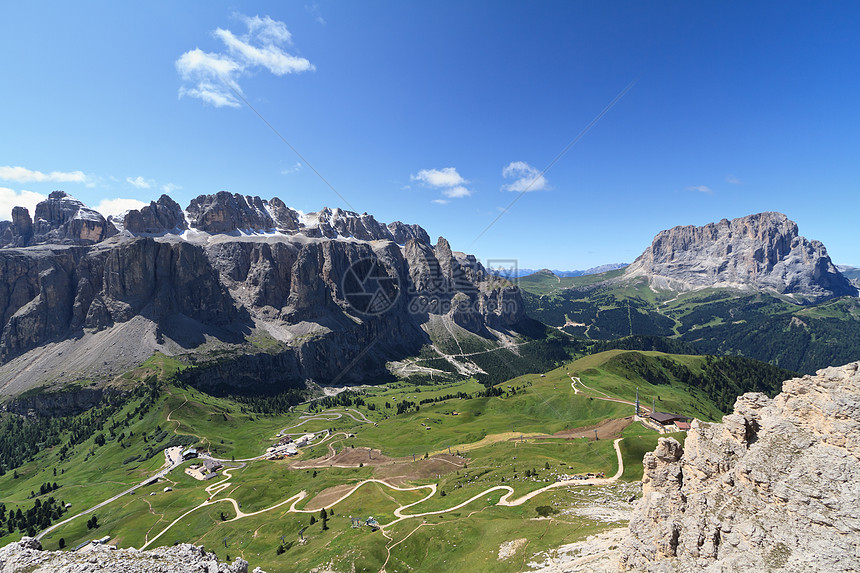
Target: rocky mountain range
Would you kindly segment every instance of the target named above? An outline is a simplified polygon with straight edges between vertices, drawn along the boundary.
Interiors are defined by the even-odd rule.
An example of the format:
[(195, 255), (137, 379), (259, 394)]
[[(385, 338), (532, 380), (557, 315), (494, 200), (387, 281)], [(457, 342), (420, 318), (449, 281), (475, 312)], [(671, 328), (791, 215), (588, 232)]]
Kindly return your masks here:
[(726, 219), (700, 227), (692, 226), (678, 226), (658, 233), (643, 254), (627, 267), (622, 279), (646, 277), (652, 288), (665, 290), (686, 291), (712, 287), (767, 290), (790, 296), (798, 301), (818, 301), (844, 295), (856, 296), (858, 290), (832, 263), (823, 244), (818, 241), (810, 241), (798, 234), (798, 225), (781, 213), (765, 212), (731, 220)]
[(714, 425), (695, 421), (682, 447), (674, 438), (661, 438), (655, 451), (644, 458), (643, 495), (634, 512), (621, 553), (625, 569), (640, 571), (740, 571), (857, 571), (860, 567), (860, 446), (860, 363), (820, 370), (816, 375), (785, 381), (782, 393), (771, 399), (757, 392), (738, 397), (733, 413)]
[(168, 354), (225, 352), (231, 345), (257, 343), (260, 361), (243, 349), (241, 367), (232, 368), (222, 359), (206, 379), (249, 386), (273, 378), (275, 383), (313, 379), (321, 383), (356, 380), (384, 372), (385, 361), (414, 353), (431, 340), (427, 332), (460, 329), (491, 339), (502, 337), (524, 317), (518, 289), (505, 280), (488, 274), (474, 256), (453, 251), (443, 237), (434, 246), (423, 228), (398, 222), (385, 225), (366, 214), (327, 208), (308, 215), (289, 208), (283, 202), (223, 192), (195, 197), (184, 211), (169, 195), (117, 218), (107, 218), (60, 190), (36, 207), (34, 219), (25, 208), (15, 207), (12, 221), (0, 225), (0, 394), (11, 394), (56, 380), (104, 378), (137, 365), (157, 350)]

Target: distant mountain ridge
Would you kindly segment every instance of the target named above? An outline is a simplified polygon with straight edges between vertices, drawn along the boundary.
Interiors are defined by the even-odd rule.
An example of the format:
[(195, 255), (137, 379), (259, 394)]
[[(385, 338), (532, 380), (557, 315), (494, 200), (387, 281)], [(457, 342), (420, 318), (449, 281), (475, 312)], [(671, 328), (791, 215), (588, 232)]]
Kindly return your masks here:
[(547, 272), (557, 277), (562, 277), (560, 278), (583, 276), (602, 273), (627, 267), (629, 263), (611, 263), (594, 267), (584, 270), (572, 270), (568, 271), (544, 269), (514, 268), (508, 268), (488, 269), (495, 274), (508, 278), (517, 278), (526, 276), (541, 272)]

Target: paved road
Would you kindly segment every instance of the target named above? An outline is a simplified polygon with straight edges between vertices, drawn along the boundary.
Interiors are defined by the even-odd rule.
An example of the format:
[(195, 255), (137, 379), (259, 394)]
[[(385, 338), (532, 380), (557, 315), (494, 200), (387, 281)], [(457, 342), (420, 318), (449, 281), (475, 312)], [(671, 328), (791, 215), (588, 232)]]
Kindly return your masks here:
[(170, 464), (161, 470), (155, 475), (150, 477), (138, 484), (90, 508), (64, 520), (52, 525), (36, 535), (36, 539), (41, 540), (47, 534), (59, 527), (66, 524), (79, 517), (92, 513), (97, 510), (127, 494), (129, 494), (153, 479), (160, 479), (164, 477), (173, 469), (181, 464), (182, 460), (181, 457), (176, 461), (171, 459)]

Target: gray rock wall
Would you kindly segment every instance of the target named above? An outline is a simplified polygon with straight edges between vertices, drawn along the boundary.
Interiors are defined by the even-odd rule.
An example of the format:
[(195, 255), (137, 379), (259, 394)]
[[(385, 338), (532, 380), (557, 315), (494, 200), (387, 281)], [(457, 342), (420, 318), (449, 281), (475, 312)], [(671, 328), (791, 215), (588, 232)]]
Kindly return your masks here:
[(634, 512), (622, 552), (622, 562), (629, 571), (860, 571), (860, 366), (860, 362), (823, 370), (812, 376), (785, 381), (782, 393), (772, 399), (756, 392), (739, 397), (734, 412), (718, 424), (695, 423), (682, 449), (674, 439), (662, 438), (656, 450), (644, 456), (643, 497)]
[(723, 220), (700, 227), (681, 226), (660, 232), (642, 255), (628, 267), (624, 274), (627, 278), (646, 276), (653, 288), (685, 291), (709, 287), (723, 287), (769, 289), (781, 293), (796, 295), (799, 299), (813, 301), (844, 295), (856, 296), (858, 291), (833, 265), (823, 244), (798, 236), (798, 226), (781, 213), (767, 212), (731, 220)]

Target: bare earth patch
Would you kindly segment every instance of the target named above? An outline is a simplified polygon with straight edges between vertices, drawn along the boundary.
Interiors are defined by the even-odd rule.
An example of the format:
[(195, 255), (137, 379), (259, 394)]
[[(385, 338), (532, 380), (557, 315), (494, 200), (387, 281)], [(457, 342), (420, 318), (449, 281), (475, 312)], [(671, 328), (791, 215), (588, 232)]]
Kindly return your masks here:
[(517, 539), (505, 542), (500, 545), (498, 556), (498, 561), (504, 561), (514, 556), (517, 551), (527, 543), (526, 537)]
[(343, 467), (375, 466), (390, 463), (395, 460), (382, 454), (380, 450), (371, 450), (370, 452), (365, 448), (346, 448), (332, 456), (328, 456), (302, 461), (297, 461), (290, 464), (290, 469), (304, 469), (334, 467)]
[(534, 556), (534, 560), (528, 563), (533, 573), (617, 573), (619, 569), (619, 545), (628, 531), (626, 527), (612, 529), (589, 537), (583, 541), (564, 545), (550, 552), (543, 552)]
[(453, 455), (443, 454), (426, 459), (419, 459), (413, 463), (411, 457), (399, 459), (394, 463), (377, 467), (374, 472), (374, 476), (379, 479), (383, 479), (394, 485), (400, 486), (404, 483), (413, 480), (436, 478), (440, 476), (462, 468), (465, 463), (464, 459)]
[(304, 509), (316, 511), (320, 509), (329, 507), (334, 502), (340, 499), (355, 487), (355, 484), (344, 484), (325, 489), (308, 502), (304, 508)]

